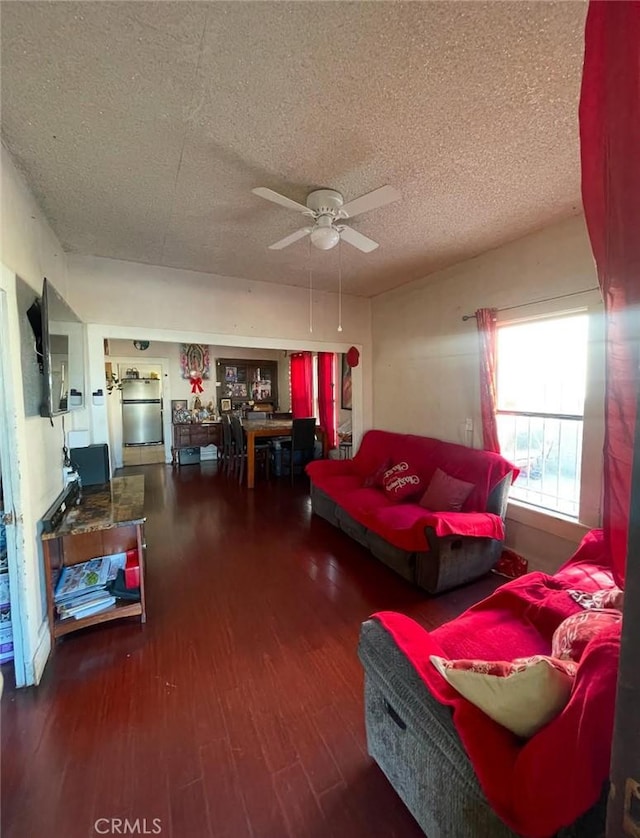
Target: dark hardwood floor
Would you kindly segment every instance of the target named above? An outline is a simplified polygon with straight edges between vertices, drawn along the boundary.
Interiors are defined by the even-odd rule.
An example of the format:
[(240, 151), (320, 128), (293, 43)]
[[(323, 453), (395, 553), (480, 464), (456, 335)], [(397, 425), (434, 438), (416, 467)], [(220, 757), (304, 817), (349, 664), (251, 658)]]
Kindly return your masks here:
[(449, 619), (494, 589), (500, 581), (495, 576), (436, 599), (428, 599), (323, 520), (312, 517), (305, 479), (291, 489), (288, 479), (260, 482), (252, 493), (217, 472), (215, 462), (175, 470), (163, 465), (130, 468), (121, 473), (145, 474), (147, 520), (147, 625), (132, 621), (102, 625), (74, 634), (58, 644), (39, 687), (17, 691), (8, 686), (2, 699), (2, 833), (5, 838), (48, 836), (71, 838), (109, 834), (107, 819), (139, 819), (138, 830), (168, 838), (370, 838), (374, 836), (421, 837), (422, 832), (367, 753), (363, 717), (363, 674), (356, 652), (360, 622), (382, 608), (403, 611), (431, 628)]

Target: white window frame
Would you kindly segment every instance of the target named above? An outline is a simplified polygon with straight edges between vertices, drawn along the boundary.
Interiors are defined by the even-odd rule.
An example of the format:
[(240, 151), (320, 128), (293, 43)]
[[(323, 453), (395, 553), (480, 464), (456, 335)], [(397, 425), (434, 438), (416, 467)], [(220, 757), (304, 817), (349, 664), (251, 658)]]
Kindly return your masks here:
[(555, 511), (543, 509), (519, 499), (509, 498), (507, 517), (533, 527), (542, 528), (551, 533), (569, 539), (580, 538), (587, 530), (601, 525), (602, 465), (602, 452), (604, 436), (604, 311), (602, 301), (597, 290), (573, 295), (567, 299), (560, 298), (497, 313), (497, 327), (522, 324), (536, 320), (585, 313), (589, 316), (587, 355), (587, 375), (583, 421), (583, 437), (578, 520)]

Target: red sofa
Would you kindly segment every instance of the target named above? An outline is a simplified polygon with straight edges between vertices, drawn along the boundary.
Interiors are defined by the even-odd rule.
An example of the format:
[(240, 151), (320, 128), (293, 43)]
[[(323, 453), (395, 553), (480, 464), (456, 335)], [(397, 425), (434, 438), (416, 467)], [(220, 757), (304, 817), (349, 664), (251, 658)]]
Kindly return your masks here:
[[(313, 512), (338, 527), (370, 550), (373, 555), (411, 582), (433, 594), (467, 582), (484, 574), (495, 564), (501, 553), (504, 537), (504, 519), (509, 488), (519, 471), (500, 455), (426, 437), (375, 430), (366, 431), (355, 457), (347, 460), (317, 460), (305, 468), (310, 479)], [(472, 483), (473, 487), (460, 512), (432, 511), (418, 504), (437, 469), (464, 482)], [(403, 461), (419, 479), (414, 497), (396, 503), (381, 486), (366, 485), (388, 464), (395, 465)]]
[[(452, 659), (507, 660), (550, 653), (553, 633), (565, 618), (582, 610), (568, 590), (592, 592), (615, 587), (605, 551), (602, 530), (594, 530), (586, 536), (577, 552), (554, 576), (533, 572), (508, 583), (454, 620), (429, 633), (407, 616), (392, 612), (380, 612), (362, 626), (359, 654), (365, 668), (366, 720), (369, 750), (428, 835), (473, 835), (479, 838), (505, 838), (513, 835), (542, 838), (554, 835), (591, 837), (602, 833), (612, 737), (620, 640), (620, 622), (603, 630), (588, 643), (579, 663), (571, 697), (563, 711), (528, 740), (521, 740), (460, 695), (438, 672), (429, 659), (433, 655)], [(455, 807), (441, 805), (442, 796), (459, 801)]]

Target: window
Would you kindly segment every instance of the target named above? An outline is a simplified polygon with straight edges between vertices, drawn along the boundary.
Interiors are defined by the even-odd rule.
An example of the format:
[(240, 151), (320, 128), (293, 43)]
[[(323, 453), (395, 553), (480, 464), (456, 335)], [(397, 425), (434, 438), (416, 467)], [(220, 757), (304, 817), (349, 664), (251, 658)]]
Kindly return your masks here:
[(498, 326), (497, 392), (497, 419), (499, 439), (503, 455), (521, 469), (520, 474), (511, 491), (511, 497), (542, 509), (555, 511), (577, 519), (580, 510), (582, 448), (588, 348), (588, 316), (584, 313)]

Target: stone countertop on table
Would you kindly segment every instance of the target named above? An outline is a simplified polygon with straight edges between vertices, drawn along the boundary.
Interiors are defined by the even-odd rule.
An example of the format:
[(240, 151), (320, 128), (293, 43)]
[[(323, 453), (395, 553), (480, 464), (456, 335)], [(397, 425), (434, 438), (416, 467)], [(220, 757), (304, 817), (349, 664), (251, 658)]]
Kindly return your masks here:
[(49, 533), (42, 533), (42, 539), (46, 540), (64, 536), (103, 530), (131, 524), (144, 523), (144, 478), (141, 474), (131, 476), (113, 478), (109, 483), (102, 486), (85, 488), (82, 492), (82, 500), (79, 506), (74, 506), (67, 512), (59, 526)]

